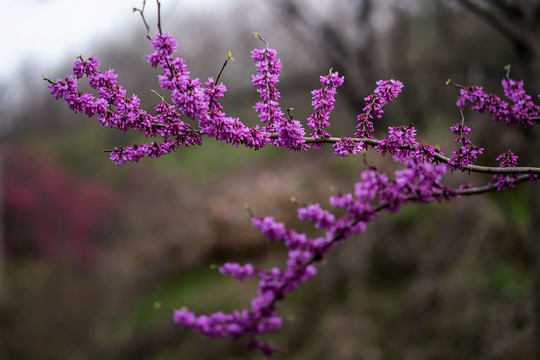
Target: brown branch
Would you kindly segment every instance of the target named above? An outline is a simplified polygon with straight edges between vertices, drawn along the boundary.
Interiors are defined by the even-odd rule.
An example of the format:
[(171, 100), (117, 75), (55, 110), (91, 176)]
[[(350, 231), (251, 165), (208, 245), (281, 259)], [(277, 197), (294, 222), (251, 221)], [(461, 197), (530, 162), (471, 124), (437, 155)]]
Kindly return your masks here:
[(146, 36), (148, 40), (151, 40), (150, 33), (150, 27), (147, 22), (144, 15), (144, 11), (146, 3), (146, 0), (143, 0), (143, 4), (142, 9), (133, 8), (133, 12), (139, 12), (143, 21), (144, 24), (147, 30), (147, 34)]
[[(478, 173), (493, 174), (540, 174), (540, 167), (507, 167), (503, 168), (499, 167), (493, 167), (474, 165), (469, 165), (463, 168), (464, 170)], [(333, 137), (317, 139), (310, 137), (303, 137), (306, 143), (324, 144), (325, 143), (335, 143), (341, 140), (341, 138)], [(357, 142), (363, 142), (363, 143), (371, 146), (375, 146), (379, 144), (381, 140), (366, 138), (351, 138), (352, 141)], [(437, 160), (444, 163), (449, 163), (451, 159), (441, 154), (435, 153), (432, 156)], [(410, 150), (415, 150), (417, 147), (406, 146), (402, 146), (401, 149)], [(279, 137), (279, 133), (270, 133), (270, 138), (274, 139)]]
[[(505, 174), (509, 175), (520, 174), (540, 174), (540, 167), (494, 167), (475, 165), (470, 164), (462, 169), (465, 171), (488, 174)], [(341, 140), (343, 138), (333, 137), (316, 139), (312, 137), (303, 137), (305, 143), (322, 144), (332, 144)], [(351, 141), (356, 142), (360, 142), (373, 147), (379, 144), (381, 140), (368, 138), (350, 138)], [(436, 152), (432, 156), (438, 161), (446, 164), (450, 162), (452, 159)], [(276, 132), (272, 133), (267, 133), (271, 139), (275, 139), (279, 138), (279, 133)], [(411, 150), (415, 150), (417, 147), (407, 146), (401, 146), (400, 149)], [(161, 127), (166, 126), (166, 124), (152, 123), (152, 126)], [(193, 129), (193, 133), (201, 135), (199, 131)], [(526, 180), (520, 180), (522, 177), (514, 181), (514, 183), (520, 182)], [(109, 149), (105, 149), (104, 152), (112, 152), (113, 150)], [(468, 188), (466, 192), (471, 191)]]
[[(480, 187), (469, 188), (457, 190), (456, 191), (455, 193), (462, 196), (469, 196), (473, 195), (482, 194), (489, 192), (497, 191), (498, 189), (497, 183), (492, 185), (487, 185)], [(519, 177), (519, 178), (512, 181), (512, 184), (516, 184), (532, 180), (530, 175), (524, 175)]]
[(161, 10), (161, 5), (159, 0), (156, 0), (157, 4), (158, 16), (158, 25), (157, 23), (158, 29), (160, 34), (162, 34), (161, 19), (161, 13), (160, 8)]

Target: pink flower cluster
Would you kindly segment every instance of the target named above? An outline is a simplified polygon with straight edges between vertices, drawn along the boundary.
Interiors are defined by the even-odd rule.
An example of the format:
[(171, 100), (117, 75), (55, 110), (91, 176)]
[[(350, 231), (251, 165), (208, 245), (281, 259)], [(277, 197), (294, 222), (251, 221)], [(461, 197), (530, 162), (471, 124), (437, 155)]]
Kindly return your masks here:
[[(357, 116), (358, 123), (356, 129), (355, 137), (358, 139), (366, 138), (373, 139), (374, 125), (372, 121), (375, 117), (381, 118), (384, 112), (382, 108), (398, 96), (403, 86), (401, 82), (392, 79), (387, 81), (377, 81), (377, 86), (373, 94), (365, 98), (366, 104), (362, 113)], [(335, 72), (326, 77), (321, 77), (321, 82), (331, 86), (323, 93), (328, 94), (323, 101), (315, 102), (315, 93), (313, 102), (326, 111), (320, 116), (325, 120), (321, 122), (312, 121), (315, 131), (311, 134), (315, 138), (319, 138), (330, 137), (326, 132), (320, 129), (329, 125), (327, 121), (328, 115), (333, 108), (335, 92), (336, 87), (343, 83), (343, 77), (339, 78)], [(348, 137), (344, 137), (333, 144), (335, 155), (345, 157), (351, 154), (355, 155), (362, 150), (367, 148), (363, 141), (359, 140), (356, 141)], [(400, 149), (393, 144), (388, 147), (387, 142), (392, 140), (392, 132), (398, 128), (389, 128), (391, 132), (388, 138), (382, 141), (375, 149), (382, 152), (383, 156), (391, 147), (397, 152), (407, 152), (404, 148)], [(313, 134), (318, 133), (318, 137)], [(413, 138), (415, 130), (413, 130)]]
[(523, 81), (517, 81), (510, 79), (503, 79), (502, 84), (505, 95), (513, 104), (501, 100), (497, 95), (485, 93), (482, 87), (474, 86), (470, 86), (460, 90), (460, 97), (457, 101), (457, 106), (463, 110), (468, 103), (472, 103), (472, 109), (481, 112), (487, 112), (492, 116), (494, 121), (503, 121), (509, 126), (514, 126), (518, 125), (525, 127), (535, 124), (533, 119), (540, 115), (540, 107), (533, 103), (532, 97), (525, 92), (523, 85)]
[(221, 111), (224, 108), (219, 104), (218, 99), (223, 97), (226, 89), (223, 84), (215, 85), (213, 78), (209, 78), (209, 81), (204, 84), (207, 86), (205, 93), (211, 105), (209, 110), (200, 117), (199, 122), (200, 132), (221, 141), (238, 146), (243, 145), (257, 150), (265, 146), (269, 140), (268, 134), (261, 131), (258, 127), (250, 128), (245, 125), (237, 118), (227, 117), (225, 113)]
[(273, 132), (277, 131), (277, 125), (284, 120), (284, 115), (279, 105), (278, 101), (281, 97), (280, 93), (275, 87), (279, 81), (279, 76), (282, 66), (280, 60), (276, 58), (277, 50), (268, 48), (261, 48), (252, 50), (252, 58), (255, 62), (258, 74), (252, 76), (252, 84), (256, 88), (261, 100), (254, 105), (254, 109), (258, 113), (262, 123), (266, 123), (263, 130), (269, 132)]
[(369, 138), (373, 138), (372, 134), (374, 130), (373, 122), (371, 121), (375, 118), (381, 118), (384, 112), (383, 107), (394, 100), (400, 93), (403, 86), (402, 82), (391, 79), (386, 81), (381, 80), (377, 81), (377, 87), (372, 95), (370, 95), (364, 99), (367, 105), (363, 108), (363, 112), (357, 116), (358, 124), (356, 130), (355, 137), (361, 138), (365, 137)]
[(395, 162), (397, 162), (410, 156), (410, 155), (419, 143), (415, 141), (416, 129), (411, 126), (402, 126), (400, 127), (389, 127), (389, 134), (375, 146), (375, 150), (380, 151), (383, 157), (388, 152), (394, 155)]
[(177, 41), (170, 35), (165, 33), (163, 34), (156, 34), (150, 42), (155, 51), (146, 58), (153, 68), (159, 66), (163, 72), (159, 77), (159, 82), (162, 90), (172, 90), (172, 101), (181, 114), (195, 121), (206, 112), (208, 105), (208, 101), (199, 78), (191, 79), (184, 60), (180, 58), (173, 58), (172, 53), (176, 51), (177, 45)]
[[(312, 106), (315, 108), (313, 113), (307, 120), (307, 124), (312, 131), (313, 132), (309, 135), (315, 139), (329, 138), (330, 134), (323, 129), (330, 126), (329, 119), (330, 113), (333, 111), (335, 102), (335, 96), (337, 92), (337, 87), (343, 85), (344, 77), (339, 77), (338, 72), (330, 72), (330, 74), (320, 77), (320, 81), (324, 87), (312, 91)], [(321, 144), (315, 144), (313, 148), (320, 148)]]
[[(511, 188), (515, 187), (514, 181), (521, 176), (518, 174), (497, 174), (493, 176), (490, 185), (496, 184), (497, 190), (500, 191), (504, 190), (506, 188)], [(516, 167), (518, 158), (518, 157), (512, 153), (514, 152), (508, 151), (499, 155), (496, 160), (500, 162), (499, 167), (503, 168), (510, 167)]]
[(304, 138), (305, 131), (299, 121), (294, 119), (285, 117), (279, 105), (278, 101), (281, 96), (275, 86), (279, 82), (278, 78), (281, 70), (281, 64), (280, 60), (276, 58), (277, 50), (269, 48), (261, 48), (252, 50), (252, 57), (256, 64), (258, 73), (257, 75), (252, 75), (252, 83), (259, 93), (261, 100), (255, 104), (254, 109), (259, 115), (261, 122), (266, 123), (262, 130), (269, 133), (277, 132), (279, 137), (271, 142), (277, 146), (283, 146), (290, 150), (298, 151), (307, 149)]
[[(161, 137), (163, 141), (154, 141), (150, 145), (144, 144), (122, 147), (117, 147), (111, 152), (110, 159), (115, 163), (120, 165), (129, 161), (137, 161), (141, 158), (147, 156), (153, 158), (175, 151), (182, 145), (189, 146), (202, 143), (199, 135), (180, 119), (174, 107), (163, 101), (155, 107), (156, 115), (151, 115), (140, 108), (140, 100), (135, 94), (128, 98), (125, 90), (121, 85), (117, 85), (117, 76), (112, 68), (104, 72), (98, 71), (99, 63), (93, 56), (87, 60), (77, 59), (74, 64), (73, 69), (74, 76), (70, 75), (63, 80), (58, 78), (56, 83), (49, 85), (49, 89), (56, 99), (63, 98), (68, 105), (73, 111), (85, 113), (90, 117), (96, 114), (101, 125), (118, 129), (123, 133), (130, 129), (144, 132), (147, 137)], [(79, 91), (77, 85), (77, 80), (86, 76), (91, 87), (97, 90), (97, 96)]]
[(334, 152), (335, 155), (345, 157), (351, 154), (355, 155), (363, 149), (364, 145), (362, 141), (355, 141), (348, 137), (343, 137), (333, 144)]
[(466, 126), (462, 123), (460, 123), (450, 127), (450, 131), (459, 137), (453, 141), (460, 144), (460, 147), (453, 151), (454, 156), (447, 165), (447, 169), (451, 170), (452, 172), (457, 169), (464, 171), (467, 166), (474, 163), (477, 159), (478, 155), (483, 153), (484, 149), (481, 147), (472, 143), (470, 139), (465, 136), (470, 133), (471, 129)]

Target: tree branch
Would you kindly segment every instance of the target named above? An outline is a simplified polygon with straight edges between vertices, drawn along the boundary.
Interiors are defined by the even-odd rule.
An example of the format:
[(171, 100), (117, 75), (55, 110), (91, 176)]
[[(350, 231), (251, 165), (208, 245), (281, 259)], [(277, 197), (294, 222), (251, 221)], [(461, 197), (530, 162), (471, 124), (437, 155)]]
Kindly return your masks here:
[(141, 9), (133, 8), (132, 11), (135, 12), (139, 12), (147, 32), (146, 36), (148, 40), (151, 40), (150, 33), (150, 27), (147, 22), (144, 15), (144, 12), (146, 4), (146, 0), (143, 0), (143, 4)]
[[(540, 167), (507, 167), (503, 168), (499, 167), (493, 167), (474, 165), (468, 165), (463, 169), (472, 172), (490, 174), (540, 174)], [(304, 137), (305, 143), (326, 144), (335, 143), (341, 140), (341, 138), (334, 137), (317, 139), (310, 137)], [(380, 140), (367, 138), (349, 138), (355, 142), (363, 142), (363, 143), (371, 146), (375, 146), (379, 144)], [(449, 163), (451, 159), (441, 154), (436, 153), (432, 156), (437, 160), (444, 163)], [(270, 133), (270, 138), (276, 139), (280, 137), (278, 133)], [(406, 146), (402, 146), (401, 149), (411, 150), (415, 150), (417, 147)]]

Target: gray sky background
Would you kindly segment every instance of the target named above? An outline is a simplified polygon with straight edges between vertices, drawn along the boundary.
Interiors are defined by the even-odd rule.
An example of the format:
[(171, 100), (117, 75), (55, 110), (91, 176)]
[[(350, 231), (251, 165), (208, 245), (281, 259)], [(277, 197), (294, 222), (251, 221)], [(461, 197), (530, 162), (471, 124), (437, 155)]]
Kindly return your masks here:
[[(33, 70), (45, 73), (64, 59), (92, 53), (92, 45), (98, 41), (127, 33), (137, 26), (143, 26), (140, 16), (132, 11), (133, 7), (141, 8), (143, 0), (0, 0), (0, 41), (2, 48), (0, 55), (0, 79), (7, 81), (13, 80), (19, 68), (30, 65)], [(183, 12), (199, 7), (210, 6), (226, 6), (232, 2), (228, 0), (161, 0), (162, 5), (167, 11), (167, 16), (170, 16), (181, 7)], [(147, 0), (146, 15), (153, 26), (157, 7), (155, 1)]]

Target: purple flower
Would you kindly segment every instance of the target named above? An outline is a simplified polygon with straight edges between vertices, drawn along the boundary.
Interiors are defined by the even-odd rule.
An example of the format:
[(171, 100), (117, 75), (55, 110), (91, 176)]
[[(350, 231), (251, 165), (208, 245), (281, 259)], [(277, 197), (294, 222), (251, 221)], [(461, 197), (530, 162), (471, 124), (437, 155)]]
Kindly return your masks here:
[(380, 151), (383, 157), (388, 152), (394, 155), (394, 159), (401, 162), (404, 159), (410, 155), (410, 154), (418, 144), (415, 139), (416, 129), (411, 126), (403, 126), (399, 127), (389, 127), (389, 134), (375, 146), (375, 150)]
[(279, 75), (282, 67), (279, 59), (276, 60), (277, 50), (268, 48), (260, 48), (252, 51), (252, 57), (256, 64), (258, 75), (252, 75), (252, 83), (257, 89), (261, 100), (255, 104), (254, 108), (262, 122), (266, 123), (263, 131), (268, 132), (272, 132), (276, 131), (276, 124), (280, 122), (283, 118), (283, 113), (277, 101), (280, 97), (280, 93), (275, 87), (279, 80)]
[(285, 244), (288, 249), (291, 250), (303, 249), (304, 250), (311, 249), (313, 244), (311, 240), (307, 238), (306, 234), (298, 233), (293, 229), (288, 231), (285, 238)]
[(391, 79), (386, 81), (381, 80), (377, 81), (377, 87), (374, 91), (374, 94), (369, 96), (365, 100), (368, 104), (364, 109), (365, 112), (371, 111), (376, 118), (381, 118), (384, 112), (383, 113), (382, 107), (391, 102), (400, 94), (403, 84), (399, 81)]
[(162, 69), (162, 74), (158, 76), (158, 81), (160, 85), (163, 90), (177, 90), (184, 91), (188, 90), (190, 83), (189, 71), (188, 71), (184, 59), (178, 57), (174, 59), (168, 57), (168, 61), (163, 64)]
[[(336, 90), (338, 86), (342, 85), (344, 77), (339, 77), (337, 72), (330, 72), (330, 74), (320, 77), (320, 81), (323, 86), (322, 88), (312, 91), (312, 105), (314, 108), (313, 114), (307, 119), (308, 125), (313, 132), (309, 135), (316, 139), (327, 138), (331, 135), (323, 129), (330, 125), (329, 121), (329, 116), (334, 108)], [(320, 148), (320, 144), (315, 144), (314, 148)]]
[(77, 90), (77, 83), (75, 79), (70, 75), (63, 81), (62, 79), (58, 78), (55, 84), (48, 85), (49, 91), (57, 100), (64, 97), (68, 94), (76, 94)]
[(358, 119), (357, 132), (355, 133), (355, 137), (372, 137), (371, 134), (373, 131), (373, 123), (370, 121), (375, 118), (381, 118), (384, 112), (382, 108), (397, 97), (403, 87), (403, 83), (392, 79), (384, 81), (382, 80), (377, 81), (377, 88), (375, 89), (373, 94), (365, 98), (366, 104), (362, 114), (358, 115)]
[(472, 86), (460, 90), (460, 97), (457, 101), (457, 106), (462, 110), (468, 103), (472, 103), (472, 109), (481, 112), (488, 112), (492, 116), (494, 121), (503, 121), (509, 126), (519, 125), (525, 127), (533, 124), (532, 118), (538, 117), (540, 113), (540, 108), (532, 102), (532, 97), (525, 92), (522, 81), (517, 81), (510, 79), (504, 79), (502, 82), (504, 92), (507, 98), (513, 102), (512, 106), (493, 94), (488, 94), (484, 92), (482, 87)]
[(433, 163), (438, 161), (435, 154), (444, 155), (441, 150), (430, 145), (420, 144), (416, 147), (415, 151), (410, 153), (410, 156), (415, 159), (422, 162), (426, 162)]
[[(490, 182), (490, 185), (496, 185), (498, 192), (507, 188), (514, 188), (515, 186), (514, 181), (520, 177), (520, 174), (495, 174)], [(513, 152), (509, 151), (499, 155), (496, 160), (500, 162), (499, 167), (503, 168), (510, 167), (516, 167), (518, 158)]]
[(242, 266), (237, 263), (224, 263), (219, 269), (220, 273), (225, 276), (232, 276), (242, 282), (245, 278), (255, 278), (256, 274), (255, 270), (252, 264), (247, 264)]
[(472, 144), (468, 144), (460, 147), (453, 151), (454, 157), (449, 161), (447, 165), (447, 169), (453, 171), (457, 169), (465, 171), (467, 166), (473, 164), (477, 160), (477, 156), (483, 153), (484, 150), (485, 149), (477, 145)]
[(167, 33), (161, 34), (157, 33), (150, 41), (150, 42), (155, 52), (147, 56), (147, 60), (151, 65), (152, 67), (156, 67), (161, 64), (162, 66), (166, 63), (166, 59), (172, 55), (172, 53), (176, 51), (178, 45), (176, 39)]
[(269, 142), (269, 138), (268, 134), (264, 133), (263, 132), (259, 130), (258, 126), (255, 127), (250, 129), (250, 135), (249, 133), (246, 137), (246, 146), (250, 147), (256, 150), (258, 150), (264, 147)]
[(304, 138), (305, 132), (303, 128), (298, 120), (284, 120), (279, 123), (278, 130), (279, 137), (278, 140), (278, 144), (285, 147), (289, 150), (300, 151), (306, 149), (305, 142)]
[(330, 200), (331, 205), (335, 208), (341, 208), (345, 209), (349, 207), (352, 204), (353, 200), (352, 194), (348, 193), (350, 194), (343, 194), (331, 197)]
[(388, 177), (384, 174), (380, 174), (377, 168), (370, 168), (362, 172), (361, 177), (362, 181), (355, 184), (355, 196), (360, 200), (365, 202), (369, 202), (375, 199), (378, 193), (384, 189), (388, 185), (389, 181)]
[(320, 229), (329, 229), (333, 226), (335, 218), (333, 214), (332, 214), (326, 210), (321, 209), (320, 205), (318, 204), (313, 204), (303, 208), (298, 209), (298, 216), (300, 220), (305, 221), (310, 221), (315, 223), (315, 228)]
[(78, 79), (85, 75), (89, 77), (89, 76), (93, 75), (98, 72), (98, 68), (99, 64), (98, 60), (93, 56), (86, 61), (81, 60), (83, 59), (78, 59), (74, 62), (74, 66), (72, 67), (73, 73), (76, 77)]
[(250, 128), (245, 125), (237, 118), (228, 117), (221, 111), (222, 107), (217, 100), (223, 97), (226, 88), (223, 84), (215, 85), (213, 78), (209, 78), (209, 80), (205, 83), (206, 87), (204, 90), (205, 102), (209, 104), (210, 109), (201, 115), (198, 123), (201, 130), (201, 134), (206, 134), (219, 140), (238, 146), (243, 145), (257, 150), (265, 146), (269, 140), (269, 135), (260, 131), (258, 126)]
[(95, 89), (99, 87), (107, 87), (111, 88), (117, 85), (117, 79), (118, 75), (114, 73), (114, 69), (110, 69), (103, 73), (98, 73), (90, 75), (88, 79), (90, 86)]
[(182, 91), (175, 89), (172, 94), (172, 100), (174, 104), (181, 113), (195, 121), (199, 117), (204, 115), (208, 108), (208, 103), (198, 78), (190, 82), (190, 90)]
[(202, 141), (198, 135), (191, 133), (189, 134), (184, 134), (176, 137), (175, 139), (162, 142), (152, 142), (150, 145), (142, 144), (124, 147), (115, 147), (111, 153), (110, 158), (115, 164), (120, 165), (130, 162), (137, 162), (144, 157), (157, 158), (178, 150), (181, 145), (188, 147), (192, 145), (201, 145)]
[(459, 137), (453, 141), (460, 144), (459, 148), (453, 151), (454, 156), (447, 164), (446, 168), (452, 171), (458, 169), (465, 172), (467, 166), (474, 163), (477, 159), (478, 155), (483, 153), (484, 149), (481, 147), (472, 143), (465, 135), (470, 133), (471, 129), (466, 126), (462, 123), (460, 123), (450, 127), (451, 131)]
[(363, 142), (357, 142), (347, 137), (340, 138), (340, 140), (333, 144), (334, 152), (336, 156), (340, 156), (345, 157), (351, 154), (356, 155), (360, 151), (366, 147)]
[(285, 239), (286, 233), (285, 227), (283, 223), (278, 223), (274, 221), (273, 217), (267, 217), (269, 216), (263, 218), (253, 217), (252, 220), (253, 225), (261, 231), (263, 235), (270, 241), (282, 241)]
[(462, 123), (459, 123), (451, 127), (450, 128), (451, 132), (460, 137), (461, 137), (464, 135), (468, 135), (471, 131), (471, 129), (466, 126)]

